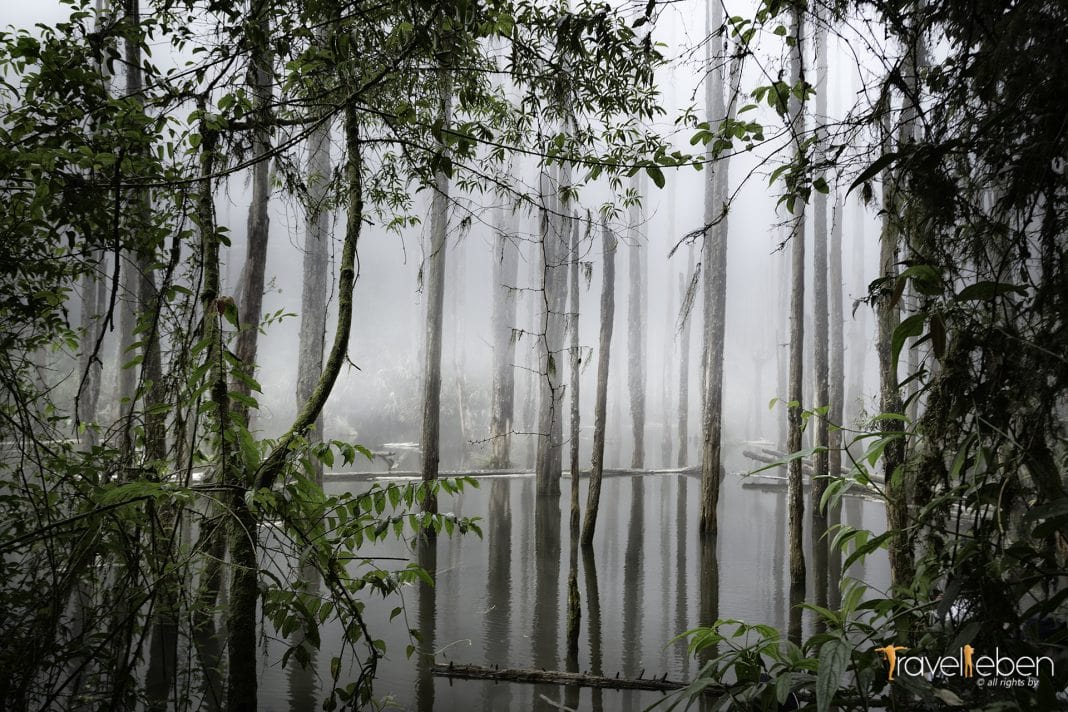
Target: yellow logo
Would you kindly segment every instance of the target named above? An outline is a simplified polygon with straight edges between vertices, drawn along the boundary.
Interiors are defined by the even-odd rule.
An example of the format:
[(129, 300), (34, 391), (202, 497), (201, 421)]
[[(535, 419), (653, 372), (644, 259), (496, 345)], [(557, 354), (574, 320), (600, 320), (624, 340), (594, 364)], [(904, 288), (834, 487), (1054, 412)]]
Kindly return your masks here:
[(884, 655), (888, 663), (888, 680), (893, 682), (894, 676), (894, 672), (897, 666), (896, 659), (896, 655), (897, 651), (901, 651), (908, 650), (908, 648), (901, 646), (888, 645), (874, 650)]

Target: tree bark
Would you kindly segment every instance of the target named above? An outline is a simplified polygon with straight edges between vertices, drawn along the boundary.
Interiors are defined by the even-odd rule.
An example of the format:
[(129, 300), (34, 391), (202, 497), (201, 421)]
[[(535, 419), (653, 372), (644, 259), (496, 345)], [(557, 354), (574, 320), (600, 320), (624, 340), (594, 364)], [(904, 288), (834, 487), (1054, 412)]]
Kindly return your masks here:
[[(815, 189), (812, 194), (814, 219), (813, 234), (813, 307), (814, 314), (813, 359), (815, 382), (815, 399), (810, 406), (817, 408), (830, 407), (830, 395), (828, 349), (829, 335), (828, 310), (827, 195)], [(824, 565), (816, 567), (815, 596), (817, 605), (826, 607), (828, 586), (826, 561), (827, 545), (827, 517), (820, 504), (828, 484), (829, 458), (827, 449), (829, 445), (828, 413), (814, 418), (814, 444), (813, 471), (810, 501), (812, 524), (812, 545), (816, 562)], [(816, 61), (815, 119), (817, 139), (815, 149), (821, 159), (826, 150), (826, 133), (823, 126), (827, 119), (827, 90), (828, 84), (827, 33), (817, 11), (814, 26)]]
[[(628, 306), (628, 383), (630, 395), (630, 409), (632, 421), (632, 448), (631, 468), (644, 469), (644, 438), (646, 407), (646, 382), (645, 345), (646, 335), (645, 312), (646, 288), (643, 267), (646, 245), (643, 227), (643, 211), (640, 203), (629, 207), (628, 232), (629, 295)], [(631, 188), (636, 191), (641, 202), (647, 199), (639, 175), (631, 178)]]
[[(798, 213), (795, 217), (791, 241), (791, 308), (790, 349), (788, 383), (788, 435), (787, 450), (792, 453), (800, 451), (802, 446), (802, 426), (804, 315), (805, 227), (803, 202), (798, 202)], [(803, 588), (806, 573), (803, 546), (803, 529), (804, 507), (802, 480), (802, 461), (794, 458), (789, 464), (788, 506), (791, 589)], [(797, 85), (803, 78), (801, 54), (803, 31), (802, 10), (796, 7), (792, 10), (791, 35), (796, 39), (791, 59), (791, 83)], [(791, 99), (790, 123), (800, 151), (805, 118), (803, 102)], [(798, 160), (805, 160), (799, 153)]]
[(495, 468), (511, 468), (510, 444), (513, 427), (515, 403), (515, 377), (514, 362), (516, 350), (513, 329), (515, 325), (517, 301), (516, 292), (519, 258), (517, 240), (517, 221), (514, 207), (501, 206), (496, 212), (497, 226), (493, 266), (492, 330), (493, 334), (493, 386), (491, 410), (491, 441), (492, 453), (490, 465)]
[(692, 328), (692, 305), (687, 305), (687, 294), (694, 275), (695, 268), (692, 244), (689, 250), (688, 273), (679, 275), (679, 295), (680, 310), (685, 320), (681, 326), (680, 343), (679, 389), (678, 412), (678, 437), (679, 445), (677, 467), (685, 467), (688, 463), (689, 444), (688, 442), (689, 408), (690, 340)]
[(538, 439), (539, 444), (535, 468), (537, 495), (559, 496), (562, 462), (562, 371), (559, 360), (563, 352), (564, 312), (566, 308), (566, 229), (561, 218), (568, 206), (559, 197), (561, 189), (570, 183), (570, 172), (566, 165), (561, 167), (555, 185), (548, 175), (542, 173), (541, 190), (543, 205), (541, 221), (541, 240), (543, 264), (541, 329), (542, 333), (539, 375), (541, 379), (541, 391), (539, 400)]
[[(448, 222), (449, 178), (443, 171), (435, 173), (435, 183), (430, 215), (430, 249), (427, 261), (427, 273), (423, 415), (421, 444), (422, 448), (422, 480), (428, 484), (437, 479), (440, 459), (440, 416), (442, 329), (445, 282)], [(444, 126), (450, 125), (452, 104), (451, 85), (446, 79), (443, 83), (443, 93), (441, 111)], [(423, 511), (437, 513), (437, 499), (427, 488), (422, 504)]]
[(567, 648), (569, 659), (577, 661), (581, 610), (578, 583), (578, 549), (580, 530), (579, 482), (580, 478), (580, 371), (581, 357), (579, 337), (580, 300), (579, 285), (579, 240), (580, 226), (577, 217), (571, 217), (571, 236), (569, 262), (570, 380), (570, 432), (569, 436), (570, 452), (570, 532), (567, 627)]
[[(307, 199), (303, 267), (303, 280), (296, 392), (296, 402), (301, 405), (309, 400), (322, 373), (325, 341), (329, 264), (330, 214), (325, 205), (331, 170), (330, 157), (330, 123), (325, 121), (314, 129), (309, 138), (310, 152), (307, 171)], [(323, 417), (321, 412), (307, 438), (310, 443), (323, 442)], [(317, 484), (322, 485), (323, 463), (314, 459), (314, 477)]]
[[(230, 528), (229, 535), (231, 575), (227, 639), (228, 666), (227, 705), (229, 712), (253, 712), (257, 706), (257, 682), (258, 657), (256, 651), (258, 584), (258, 537), (255, 518), (243, 493), (253, 480), (247, 472), (227, 483), (236, 488), (230, 499)], [(238, 333), (235, 351), (239, 365), (247, 377), (254, 378), (257, 359), (258, 336), (262, 307), (269, 227), (268, 208), (270, 194), (269, 177), (270, 138), (268, 129), (260, 127), (253, 134), (253, 197), (249, 208), (243, 290), (239, 311), (241, 327)], [(254, 113), (264, 127), (269, 122), (271, 113), (273, 62), (269, 47), (270, 25), (267, 4), (258, 2), (246, 28), (252, 49), (251, 66)], [(230, 390), (239, 396), (231, 411), (240, 427), (251, 428), (251, 413), (240, 397), (251, 398), (251, 388), (246, 379), (234, 378)]]
[(600, 328), (598, 352), (598, 363), (594, 420), (594, 436), (591, 473), (581, 539), (583, 547), (592, 545), (596, 524), (604, 463), (606, 413), (610, 352), (614, 320), (614, 280), (616, 239), (606, 226), (602, 226), (602, 238), (604, 261), (604, 270), (600, 306)]

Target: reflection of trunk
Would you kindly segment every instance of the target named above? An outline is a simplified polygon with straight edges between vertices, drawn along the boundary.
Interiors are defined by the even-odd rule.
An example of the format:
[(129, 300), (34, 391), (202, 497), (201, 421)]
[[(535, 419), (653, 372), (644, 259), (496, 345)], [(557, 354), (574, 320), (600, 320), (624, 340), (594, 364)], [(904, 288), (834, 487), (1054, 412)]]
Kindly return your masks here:
[[(544, 669), (557, 669), (557, 642), (559, 618), (560, 532), (560, 509), (558, 496), (539, 495), (535, 507), (535, 562), (534, 605), (532, 625), (533, 662), (535, 666)], [(541, 695), (551, 697), (557, 692), (553, 686), (537, 686), (534, 691), (535, 699), (534, 709), (549, 709)]]
[[(805, 245), (804, 202), (797, 201), (798, 213), (795, 217), (791, 241), (791, 309), (788, 399), (790, 403), (788, 410), (788, 434), (787, 451), (791, 453), (800, 451), (802, 446), (802, 431), (801, 404), (803, 397), (804, 294)], [(805, 566), (802, 537), (804, 509), (801, 459), (796, 458), (789, 463), (789, 489), (790, 571), (792, 588), (799, 586), (804, 590)], [(801, 61), (801, 40), (803, 36), (803, 23), (800, 9), (796, 8), (792, 11), (791, 36), (796, 39), (791, 60), (791, 81), (795, 86), (802, 80)], [(790, 118), (799, 149), (804, 126), (803, 103), (791, 99)]]
[[(719, 610), (719, 591), (718, 548), (718, 536), (705, 536), (700, 539), (699, 548), (701, 559), (701, 565), (699, 587), (700, 615), (699, 626), (712, 627), (718, 618)], [(702, 650), (699, 657), (703, 663), (715, 658), (717, 654), (717, 646), (712, 646)]]
[(540, 389), (538, 426), (537, 430), (538, 446), (535, 468), (538, 495), (559, 495), (562, 461), (562, 365), (559, 360), (563, 352), (564, 324), (564, 311), (566, 307), (566, 262), (567, 220), (561, 216), (567, 204), (559, 198), (562, 187), (570, 183), (570, 170), (564, 166), (559, 169), (557, 182), (546, 174), (542, 173), (540, 190), (543, 206), (540, 223), (540, 231), (542, 254), (542, 295), (543, 299), (540, 323), (542, 338), (539, 360)]
[[(646, 386), (645, 342), (646, 338), (645, 310), (646, 292), (644, 268), (646, 246), (642, 223), (642, 208), (638, 205), (632, 205), (629, 210), (628, 238), (631, 242), (628, 251), (629, 274), (628, 325), (628, 383), (630, 394), (630, 409), (632, 420), (632, 451), (631, 468), (644, 469), (645, 394)], [(631, 179), (631, 185), (642, 201), (647, 198), (637, 175)]]
[[(580, 358), (579, 335), (579, 222), (577, 217), (571, 219), (571, 235), (569, 269), (570, 295), (570, 435), (570, 516), (569, 537), (570, 541), (569, 564), (567, 628), (567, 641), (568, 661), (573, 662), (577, 672), (578, 639), (580, 620), (580, 601), (578, 587), (578, 542), (580, 522), (579, 485), (580, 468), (579, 455), (580, 414), (579, 409)], [(577, 688), (567, 688), (577, 693)]]
[(600, 307), (600, 326), (594, 424), (594, 436), (591, 472), (581, 540), (584, 546), (591, 546), (595, 530), (600, 496), (602, 473), (604, 466), (606, 404), (611, 342), (614, 319), (614, 279), (616, 239), (606, 226), (602, 226), (604, 269)]
[[(675, 478), (677, 490), (676, 495), (676, 510), (675, 519), (677, 528), (676, 541), (676, 572), (674, 578), (676, 590), (674, 629), (681, 632), (689, 629), (691, 623), (688, 616), (687, 597), (687, 548), (689, 539), (687, 534), (688, 524), (687, 510), (688, 496), (688, 478), (682, 474)], [(690, 658), (687, 647), (688, 640), (680, 640), (676, 647), (678, 656), (682, 661), (683, 666), (682, 671), (684, 679), (688, 679)]]
[[(427, 259), (426, 320), (422, 436), (422, 480), (427, 483), (437, 479), (439, 468), (442, 330), (448, 221), (449, 177), (439, 170), (435, 175), (435, 183), (431, 206), (430, 227), (430, 247)], [(441, 114), (445, 125), (449, 125), (451, 114), (451, 88), (447, 81), (443, 91)], [(437, 501), (428, 488), (422, 504), (424, 512), (437, 512)]]
[(511, 430), (513, 431), (515, 378), (514, 362), (516, 349), (512, 331), (516, 321), (516, 284), (518, 273), (517, 221), (514, 207), (500, 207), (495, 215), (497, 219), (492, 283), (493, 382), (491, 424), (492, 454), (489, 467), (496, 468), (507, 468), (511, 466), (510, 455)]
[[(827, 226), (827, 194), (816, 190), (813, 195), (814, 228), (813, 233), (813, 289), (814, 331), (813, 335), (815, 383), (815, 392), (812, 407), (826, 407), (830, 404), (828, 352), (829, 331), (828, 321)], [(812, 520), (812, 545), (816, 562), (815, 603), (825, 607), (827, 602), (826, 549), (827, 519), (819, 504), (827, 487), (828, 462), (828, 415), (814, 417), (814, 443), (817, 449), (813, 458), (813, 472), (810, 496), (810, 508)], [(817, 128), (816, 152), (820, 157), (826, 149), (826, 135), (821, 124), (826, 121), (827, 105), (827, 74), (828, 70), (826, 29), (818, 17), (815, 21), (816, 81), (815, 109)]]
[[(642, 600), (644, 565), (642, 550), (644, 532), (644, 483), (641, 476), (630, 477), (631, 497), (627, 531), (627, 540), (623, 564), (622, 659), (623, 673), (624, 677), (636, 677), (639, 671), (638, 645), (641, 639), (643, 607)], [(627, 696), (628, 707), (632, 707), (633, 697)]]
[[(510, 656), (509, 631), (512, 617), (511, 604), (512, 516), (509, 494), (510, 480), (495, 478), (490, 483), (490, 503), (487, 517), (488, 521), (487, 542), (488, 550), (486, 611), (487, 629), (492, 632), (485, 638), (485, 659), (491, 661), (508, 661)], [(511, 685), (493, 685), (488, 688), (484, 708), (488, 712), (495, 710), (511, 708)]]
[[(589, 649), (590, 672), (595, 675), (603, 675), (602, 659), (601, 614), (595, 555), (592, 547), (586, 546), (582, 550), (586, 597), (588, 609)], [(592, 692), (592, 702), (594, 712), (599, 712), (603, 707), (602, 690), (594, 688)]]
[[(415, 688), (416, 708), (419, 712), (431, 712), (434, 708), (434, 681), (431, 671), (431, 666), (434, 662), (436, 642), (436, 590), (434, 584), (420, 579), (418, 586), (418, 603), (417, 622), (419, 634), (418, 648), (416, 664), (417, 668)], [(428, 537), (424, 531), (416, 536), (417, 564), (428, 573), (434, 582), (438, 580), (437, 565), (437, 544), (436, 537)]]
[[(299, 663), (295, 656), (291, 656), (287, 665), (287, 676), (289, 696), (289, 705), (291, 712), (302, 712), (313, 709), (317, 706), (319, 694), (319, 686), (316, 676), (318, 648), (312, 645), (305, 645), (309, 657), (306, 664)], [(304, 583), (307, 594), (316, 598), (321, 595), (321, 578), (319, 572), (314, 567), (306, 566), (301, 572), (301, 579)], [(290, 636), (289, 643), (294, 646), (306, 641), (307, 632), (302, 626)]]
[[(330, 215), (324, 204), (331, 170), (329, 150), (330, 144), (330, 123), (323, 123), (314, 129), (309, 139), (310, 147), (307, 176), (307, 208), (304, 249), (303, 276), (296, 397), (298, 408), (309, 400), (322, 372), (326, 324), (326, 309), (328, 294), (327, 276), (329, 272), (329, 229)], [(307, 440), (313, 442), (323, 442), (323, 417), (321, 412)], [(321, 486), (323, 469), (321, 461), (314, 460), (315, 479)]]

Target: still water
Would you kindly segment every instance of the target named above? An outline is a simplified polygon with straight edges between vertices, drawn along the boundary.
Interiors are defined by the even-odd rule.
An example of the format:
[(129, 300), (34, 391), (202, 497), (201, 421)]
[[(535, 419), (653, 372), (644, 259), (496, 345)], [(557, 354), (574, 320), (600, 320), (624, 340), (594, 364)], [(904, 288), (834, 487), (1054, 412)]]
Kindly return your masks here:
[[(577, 710), (640, 710), (660, 698), (662, 693), (598, 690), (497, 682), (452, 680), (432, 677), (418, 654), (407, 660), (408, 628), (420, 629), (423, 649), (434, 651), (437, 662), (582, 671), (620, 677), (661, 676), (687, 681), (698, 667), (681, 642), (670, 642), (679, 633), (719, 617), (766, 623), (786, 631), (789, 611), (785, 488), (744, 486), (740, 475), (727, 475), (720, 500), (720, 535), (716, 552), (703, 551), (697, 536), (699, 479), (678, 474), (605, 478), (593, 555), (578, 555), (578, 586), (582, 601), (578, 660), (566, 660), (567, 585), (569, 569), (568, 480), (563, 481), (564, 496), (538, 502), (532, 476), (485, 477), (458, 497), (440, 499), (440, 511), (479, 517), (484, 536), (440, 536), (435, 546), (417, 551), (407, 542), (394, 542), (366, 554), (407, 557), (435, 573), (436, 587), (406, 586), (402, 598), (368, 600), (368, 622), (375, 635), (387, 641), (387, 658), (381, 662), (374, 692), (389, 710), (557, 710), (560, 703)], [(282, 642), (269, 641), (262, 674), (260, 705), (265, 710), (319, 710), (323, 686), (330, 682), (329, 659), (341, 645), (339, 629), (323, 629), (321, 653), (310, 670), (280, 666)], [(877, 501), (846, 496), (841, 517), (850, 525), (882, 531), (885, 525), (882, 507)], [(882, 591), (889, 582), (884, 551), (846, 572)], [(812, 600), (815, 569), (810, 556), (808, 600)], [(402, 602), (406, 611), (390, 623), (388, 614)], [(355, 485), (327, 482), (328, 493)], [(813, 620), (802, 619), (806, 635)], [(585, 479), (580, 502), (585, 503)]]

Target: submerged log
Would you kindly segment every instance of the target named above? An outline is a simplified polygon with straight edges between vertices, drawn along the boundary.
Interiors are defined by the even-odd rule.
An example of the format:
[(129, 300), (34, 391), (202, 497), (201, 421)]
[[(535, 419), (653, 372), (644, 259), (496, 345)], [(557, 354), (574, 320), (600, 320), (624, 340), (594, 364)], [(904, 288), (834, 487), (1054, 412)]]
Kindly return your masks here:
[[(688, 683), (666, 679), (666, 672), (662, 677), (635, 678), (609, 677), (584, 673), (531, 669), (505, 668), (495, 668), (472, 665), (449, 664), (434, 664), (431, 669), (433, 675), (437, 676), (461, 679), (494, 680), (522, 683), (567, 685), (626, 690), (674, 691), (686, 687)], [(709, 692), (720, 693), (724, 690), (717, 686), (709, 686)]]

